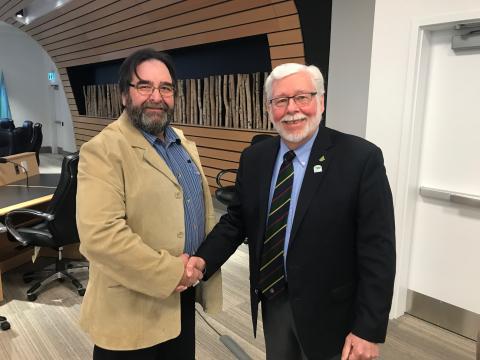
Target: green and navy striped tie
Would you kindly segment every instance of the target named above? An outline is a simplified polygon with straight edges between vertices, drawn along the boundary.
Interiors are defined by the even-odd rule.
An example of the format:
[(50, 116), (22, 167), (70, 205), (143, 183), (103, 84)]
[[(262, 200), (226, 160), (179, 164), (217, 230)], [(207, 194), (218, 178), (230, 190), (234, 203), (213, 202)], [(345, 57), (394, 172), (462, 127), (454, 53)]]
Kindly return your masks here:
[(268, 299), (273, 297), (285, 288), (284, 253), (284, 245), (289, 208), (294, 176), (294, 170), (292, 161), (295, 157), (295, 152), (292, 150), (284, 154), (284, 160), (280, 167), (270, 207), (270, 211), (268, 215), (267, 224), (261, 260), (260, 277), (260, 289), (263, 295)]

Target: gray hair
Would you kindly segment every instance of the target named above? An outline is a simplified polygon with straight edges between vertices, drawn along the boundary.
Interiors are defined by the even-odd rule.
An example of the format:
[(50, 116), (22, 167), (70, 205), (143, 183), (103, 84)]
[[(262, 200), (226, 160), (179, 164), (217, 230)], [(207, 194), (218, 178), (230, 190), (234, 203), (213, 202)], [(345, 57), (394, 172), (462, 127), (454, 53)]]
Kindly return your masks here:
[(287, 76), (300, 72), (305, 72), (309, 74), (315, 87), (317, 92), (320, 96), (325, 93), (324, 86), (324, 79), (322, 74), (316, 66), (312, 65), (307, 66), (302, 64), (294, 63), (286, 63), (275, 67), (267, 78), (265, 82), (264, 89), (267, 99), (270, 100), (272, 95), (272, 85), (274, 80), (279, 80)]

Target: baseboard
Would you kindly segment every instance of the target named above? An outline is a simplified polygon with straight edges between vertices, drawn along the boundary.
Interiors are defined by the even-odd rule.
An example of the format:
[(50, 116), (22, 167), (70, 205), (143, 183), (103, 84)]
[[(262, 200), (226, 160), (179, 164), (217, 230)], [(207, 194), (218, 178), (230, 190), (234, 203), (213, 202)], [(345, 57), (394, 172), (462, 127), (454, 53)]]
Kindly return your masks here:
[(71, 151), (67, 151), (65, 150), (61, 147), (57, 147), (57, 153), (61, 155), (68, 155), (72, 153)]
[(461, 335), (471, 339), (477, 341), (480, 329), (480, 315), (472, 312), (422, 294), (409, 289), (407, 292), (407, 313), (424, 320)]
[[(41, 153), (45, 153), (52, 154), (52, 150), (53, 151), (51, 146), (43, 146), (45, 147), (41, 147), (39, 152)], [(67, 155), (72, 153), (71, 151), (67, 151), (65, 150), (61, 147), (57, 147), (57, 154), (63, 155)]]

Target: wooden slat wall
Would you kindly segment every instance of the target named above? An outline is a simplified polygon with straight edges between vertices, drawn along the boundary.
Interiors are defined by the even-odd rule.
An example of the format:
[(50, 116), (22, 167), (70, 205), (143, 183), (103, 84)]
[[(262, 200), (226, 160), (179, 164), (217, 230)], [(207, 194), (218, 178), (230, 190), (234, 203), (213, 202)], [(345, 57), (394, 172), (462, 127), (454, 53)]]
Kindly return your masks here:
[(190, 46), (267, 33), (269, 43), (272, 66), (291, 61), (304, 63), (304, 51), (299, 19), (294, 1), (290, 0), (145, 0), (76, 0), (45, 16), (36, 20), (31, 25), (23, 25), (13, 20), (14, 14), (28, 3), (26, 0), (0, 0), (0, 19), (16, 26), (30, 35), (42, 45), (56, 63), (73, 116), (78, 114), (66, 69), (66, 67), (124, 58), (137, 49), (148, 46), (161, 50)]
[[(305, 62), (303, 41), (297, 9), (293, 0), (105, 0), (75, 0), (25, 26), (13, 20), (15, 13), (26, 5), (29, 0), (0, 0), (0, 19), (21, 29), (38, 41), (56, 63), (74, 122), (75, 139), (78, 147), (101, 130), (111, 120), (85, 117), (79, 115), (66, 69), (69, 67), (124, 58), (139, 48), (152, 47), (159, 51), (263, 34), (267, 33), (272, 67), (287, 62)], [(255, 131), (233, 131), (231, 137), (229, 130), (209, 129), (182, 127), (196, 140), (212, 186), (214, 172), (229, 166), (237, 167), (240, 152), (249, 142)]]
[[(218, 172), (224, 169), (237, 169), (241, 153), (250, 143), (253, 136), (257, 134), (263, 134), (268, 132), (245, 130), (237, 130), (187, 125), (174, 124), (175, 127), (181, 129), (187, 138), (195, 142), (197, 146), (205, 173), (211, 189), (215, 190), (217, 186), (215, 179)], [(80, 116), (73, 116), (74, 127), (76, 134), (76, 144), (78, 148), (84, 143), (88, 141), (106, 126), (113, 121), (108, 119)], [(223, 184), (232, 184), (235, 180), (235, 175), (225, 175)]]

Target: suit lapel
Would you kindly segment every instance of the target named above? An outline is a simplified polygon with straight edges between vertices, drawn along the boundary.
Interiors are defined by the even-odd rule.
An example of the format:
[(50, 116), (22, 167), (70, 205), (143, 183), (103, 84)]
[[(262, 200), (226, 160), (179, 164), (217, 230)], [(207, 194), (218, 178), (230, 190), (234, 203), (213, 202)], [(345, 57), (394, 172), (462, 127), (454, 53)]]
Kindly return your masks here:
[[(269, 195), (271, 183), (272, 175), (280, 144), (280, 137), (277, 136), (267, 149), (262, 149), (262, 153), (255, 159), (257, 168), (256, 172), (260, 183), (259, 184), (258, 194), (259, 200), (259, 223), (257, 235), (258, 243), (256, 247), (256, 258), (259, 263), (260, 260), (262, 245), (265, 232), (267, 217)], [(247, 175), (248, 176), (256, 176), (254, 175)]]
[(330, 162), (330, 156), (328, 156), (328, 150), (332, 145), (329, 133), (326, 128), (320, 127), (312, 148), (302, 184), (298, 200), (291, 232), (290, 235), (289, 248), (294, 240), (299, 227), (313, 199), (318, 199), (314, 195), (320, 186), (328, 171), (328, 167)]
[(144, 160), (157, 170), (161, 172), (170, 180), (175, 184), (179, 186), (178, 182), (176, 178), (172, 172), (163, 159), (149, 143), (148, 145), (150, 146), (145, 149), (144, 154)]
[(130, 143), (132, 147), (142, 149), (143, 151), (143, 159), (154, 168), (162, 173), (170, 180), (175, 184), (179, 186), (178, 182), (174, 175), (170, 169), (162, 158), (156, 151), (153, 147), (145, 138), (141, 132), (131, 124), (127, 114), (123, 112), (119, 119), (119, 126), (126, 139)]

